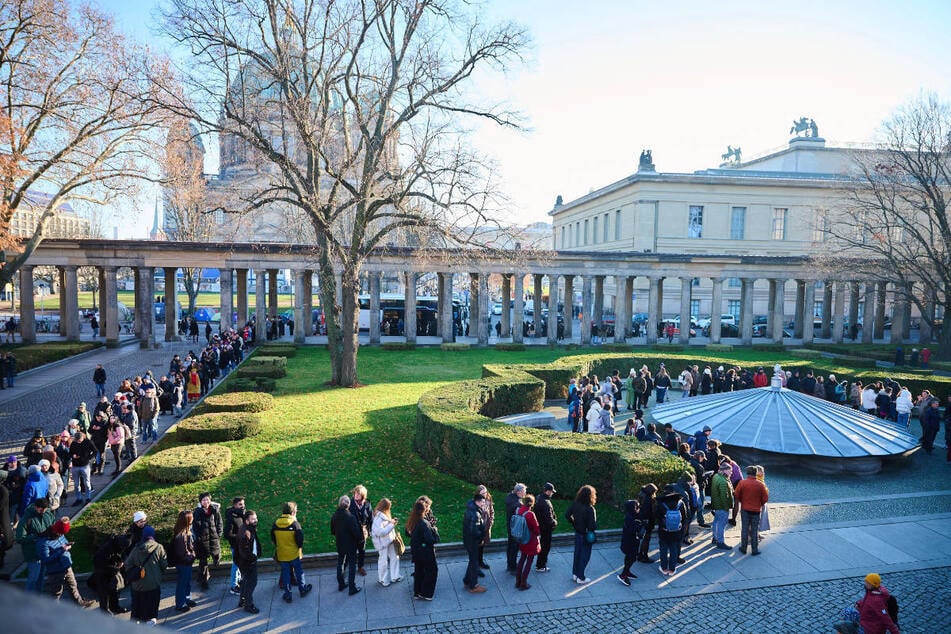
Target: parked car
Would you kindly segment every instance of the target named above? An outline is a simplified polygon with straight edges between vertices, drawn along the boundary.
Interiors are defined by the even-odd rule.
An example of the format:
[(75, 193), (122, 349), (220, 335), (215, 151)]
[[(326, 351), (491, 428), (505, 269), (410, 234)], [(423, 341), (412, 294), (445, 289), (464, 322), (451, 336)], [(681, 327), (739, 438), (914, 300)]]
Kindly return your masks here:
[[(735, 324), (725, 323), (721, 323), (721, 337), (739, 337), (739, 328)], [(709, 337), (710, 335), (710, 328), (709, 325), (702, 329), (702, 335)]]
[(492, 314), (495, 315), (501, 315), (502, 311), (502, 306), (500, 302), (495, 302), (492, 307)]
[[(768, 337), (772, 334), (767, 330), (768, 326), (765, 324), (755, 324), (753, 327), (753, 337)], [(788, 330), (784, 328), (783, 331), (783, 338), (792, 338), (792, 333)]]

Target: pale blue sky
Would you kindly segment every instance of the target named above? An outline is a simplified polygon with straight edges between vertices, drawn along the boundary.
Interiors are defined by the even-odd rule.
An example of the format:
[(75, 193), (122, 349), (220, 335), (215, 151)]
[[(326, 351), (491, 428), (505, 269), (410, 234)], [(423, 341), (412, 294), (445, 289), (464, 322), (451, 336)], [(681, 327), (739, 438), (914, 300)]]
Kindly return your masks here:
[[(651, 148), (658, 171), (691, 171), (717, 165), (728, 144), (742, 147), (745, 159), (787, 143), (791, 120), (811, 116), (829, 143), (871, 141), (881, 123), (895, 107), (927, 89), (951, 100), (951, 51), (946, 30), (951, 23), (951, 2), (938, 0), (870, 1), (711, 1), (573, 0), (498, 0), (487, 4), (491, 16), (514, 20), (528, 27), (535, 42), (528, 63), (505, 78), (482, 78), (477, 89), (503, 99), (526, 115), (529, 130), (521, 133), (480, 127), (474, 143), (496, 161), (519, 224), (545, 219), (558, 193), (567, 201), (634, 172), (642, 148)], [(146, 26), (153, 0), (105, 0), (101, 5), (116, 13), (118, 25), (140, 37), (151, 38)]]

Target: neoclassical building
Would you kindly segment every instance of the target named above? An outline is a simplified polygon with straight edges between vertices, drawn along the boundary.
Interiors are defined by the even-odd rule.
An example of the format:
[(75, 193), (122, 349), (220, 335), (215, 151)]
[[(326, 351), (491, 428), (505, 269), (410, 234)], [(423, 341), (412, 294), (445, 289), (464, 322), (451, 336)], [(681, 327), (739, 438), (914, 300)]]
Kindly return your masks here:
[[(818, 136), (796, 136), (784, 147), (743, 163), (735, 159), (718, 167), (689, 173), (658, 172), (648, 151), (643, 154), (636, 173), (563, 204), (560, 196), (551, 212), (555, 248), (560, 251), (592, 251), (622, 253), (782, 257), (810, 257), (824, 252), (829, 211), (847, 205), (843, 188), (852, 165), (852, 153), (860, 150), (830, 147)], [(694, 317), (730, 312), (739, 319), (744, 291), (742, 278), (733, 277), (722, 280), (722, 297), (718, 300), (713, 279), (696, 278), (691, 281), (689, 312)], [(757, 279), (750, 289), (755, 314), (769, 313), (775, 291), (767, 279)], [(823, 279), (814, 280), (813, 313), (820, 318), (830, 307), (830, 290)], [(640, 279), (632, 291), (634, 311), (647, 313), (649, 281)], [(791, 316), (799, 311), (806, 291), (793, 294), (789, 278), (789, 293), (783, 293), (783, 313)], [(662, 312), (667, 318), (682, 312), (681, 293), (664, 296)], [(853, 313), (861, 320), (865, 312), (865, 299), (860, 295)], [(617, 293), (611, 284), (604, 291), (610, 299)]]

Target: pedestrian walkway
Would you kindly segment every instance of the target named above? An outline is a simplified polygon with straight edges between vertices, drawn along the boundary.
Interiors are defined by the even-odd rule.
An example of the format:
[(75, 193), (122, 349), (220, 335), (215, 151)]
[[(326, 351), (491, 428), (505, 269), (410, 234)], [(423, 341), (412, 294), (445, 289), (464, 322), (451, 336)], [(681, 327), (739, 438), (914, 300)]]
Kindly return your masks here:
[[(467, 562), (460, 556), (439, 558), (439, 576), (434, 602), (412, 599), (412, 563), (403, 560), (403, 582), (384, 588), (376, 584), (376, 567), (371, 554), (367, 577), (357, 577), (364, 591), (352, 597), (338, 590), (333, 569), (306, 570), (307, 581), (315, 586), (311, 594), (288, 605), (282, 601), (275, 573), (261, 575), (254, 600), (261, 613), (253, 616), (237, 608), (237, 597), (229, 594), (226, 573), (219, 573), (207, 592), (192, 592), (198, 606), (184, 615), (174, 611), (174, 582), (163, 584), (160, 625), (180, 631), (207, 634), (218, 632), (345, 632), (403, 627), (410, 631), (446, 632), (541, 631), (709, 632), (727, 628), (737, 632), (828, 632), (839, 610), (857, 597), (866, 573), (876, 571), (902, 601), (903, 632), (951, 632), (951, 612), (933, 607), (947, 603), (936, 596), (923, 596), (919, 589), (928, 588), (947, 597), (951, 574), (951, 512), (947, 513), (879, 520), (794, 526), (772, 530), (762, 542), (760, 558), (711, 548), (708, 531), (704, 530), (682, 554), (686, 561), (672, 578), (660, 574), (657, 564), (634, 564), (637, 577), (628, 588), (617, 581), (623, 557), (615, 540), (596, 543), (586, 574), (591, 583), (577, 586), (571, 579), (572, 547), (553, 548), (548, 573), (531, 572), (528, 592), (515, 592), (513, 578), (506, 573), (504, 551), (486, 556), (491, 567), (482, 581), (489, 591), (477, 596), (465, 591), (462, 581)], [(729, 544), (738, 541), (738, 529), (730, 527), (725, 536)]]

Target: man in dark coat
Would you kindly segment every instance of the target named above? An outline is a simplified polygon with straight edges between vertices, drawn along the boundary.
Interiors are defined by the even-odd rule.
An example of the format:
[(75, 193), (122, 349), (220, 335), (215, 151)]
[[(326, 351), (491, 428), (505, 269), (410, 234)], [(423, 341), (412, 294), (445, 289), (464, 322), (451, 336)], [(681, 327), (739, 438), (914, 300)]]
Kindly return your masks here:
[(251, 510), (244, 513), (240, 522), (234, 524), (236, 531), (234, 542), (234, 560), (241, 572), (241, 592), (239, 602), (239, 607), (243, 607), (245, 611), (254, 614), (259, 613), (259, 609), (254, 605), (253, 595), (257, 582), (257, 560), (261, 553), (261, 545), (256, 532), (258, 520), (255, 512)]
[(517, 568), (517, 559), (519, 551), (519, 543), (513, 537), (511, 533), (511, 518), (518, 510), (521, 505), (521, 501), (527, 491), (526, 485), (520, 483), (516, 483), (511, 492), (505, 497), (506, 519), (506, 528), (508, 540), (507, 547), (507, 570), (510, 574), (515, 575)]
[(485, 538), (485, 524), (484, 517), (479, 504), (484, 498), (481, 493), (476, 492), (473, 498), (468, 501), (464, 515), (462, 531), (464, 547), (468, 555), (468, 564), (463, 580), (466, 589), (472, 593), (486, 592), (486, 588), (478, 583), (480, 570), (479, 566), (480, 560), (479, 548)]
[(194, 509), (192, 530), (195, 537), (195, 548), (198, 561), (198, 577), (203, 590), (207, 590), (210, 577), (210, 572), (207, 560), (211, 559), (212, 564), (217, 565), (220, 560), (220, 542), (223, 531), (223, 526), (219, 503), (211, 501), (211, 496), (209, 492), (204, 492), (199, 495), (199, 505)]
[[(361, 589), (355, 585), (357, 548), (358, 542), (363, 541), (363, 532), (357, 520), (349, 510), (351, 501), (349, 497), (345, 495), (338, 500), (338, 507), (331, 520), (331, 534), (335, 537), (338, 556), (337, 561), (337, 578), (339, 591), (349, 588), (349, 595), (357, 594)], [(347, 566), (347, 578), (345, 583), (344, 574), (344, 566)]]
[(553, 530), (557, 525), (557, 518), (550, 499), (556, 491), (553, 484), (549, 482), (544, 484), (542, 492), (538, 497), (533, 510), (539, 523), (540, 533), (539, 539), (540, 543), (540, 550), (536, 563), (536, 572), (548, 572), (547, 560), (551, 547)]

